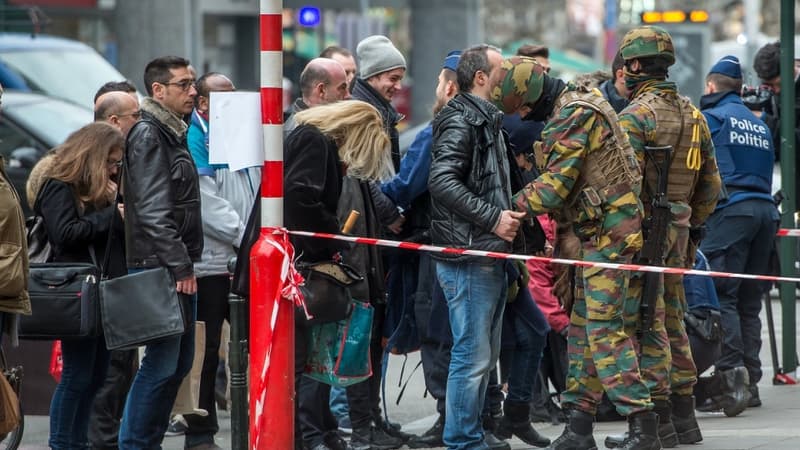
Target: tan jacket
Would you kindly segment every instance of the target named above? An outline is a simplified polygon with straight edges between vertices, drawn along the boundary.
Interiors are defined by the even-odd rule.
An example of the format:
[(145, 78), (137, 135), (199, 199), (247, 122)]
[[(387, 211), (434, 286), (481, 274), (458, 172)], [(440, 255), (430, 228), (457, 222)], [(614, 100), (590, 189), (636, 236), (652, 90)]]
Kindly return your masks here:
[(15, 189), (8, 179), (4, 166), (4, 161), (0, 157), (0, 311), (12, 313), (31, 314), (31, 305), (27, 290), (28, 280), (28, 259), (25, 223), (20, 204), (20, 199)]

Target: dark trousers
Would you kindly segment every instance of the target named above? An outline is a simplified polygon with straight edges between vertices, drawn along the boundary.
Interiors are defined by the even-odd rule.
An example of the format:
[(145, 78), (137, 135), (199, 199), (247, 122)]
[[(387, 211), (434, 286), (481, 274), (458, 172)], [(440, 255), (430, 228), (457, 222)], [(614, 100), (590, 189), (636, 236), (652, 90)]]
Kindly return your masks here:
[(449, 334), (449, 322), (446, 316), (447, 309), (434, 311), (432, 307), (434, 297), (440, 303), (446, 304), (443, 293), (435, 277), (435, 270), (429, 254), (425, 253), (420, 256), (419, 278), (417, 291), (414, 304), (418, 330), (420, 337), (420, 353), (423, 373), (427, 390), (437, 402), (437, 412), (444, 417), (446, 406), (445, 399), (452, 341), (452, 336), (444, 343), (430, 332), (431, 324), (435, 327), (444, 325), (445, 330), (441, 330)]
[(229, 309), (228, 298), (230, 287), (230, 279), (228, 274), (197, 277), (198, 288), (197, 295), (197, 320), (205, 323), (206, 334), (205, 339), (204, 360), (202, 368), (198, 402), (199, 408), (209, 412), (205, 417), (193, 414), (184, 416), (188, 426), (185, 436), (186, 447), (193, 446), (208, 442), (213, 442), (213, 437), (219, 430), (215, 398), (215, 388), (217, 371), (219, 364), (219, 351), (223, 321), (229, 317)]
[[(717, 211), (707, 220), (708, 235), (701, 244), (701, 249), (708, 259), (711, 270), (739, 273), (756, 274), (768, 274), (769, 260), (777, 229), (779, 216), (773, 203), (763, 200), (746, 200)], [(768, 286), (762, 281), (715, 277), (714, 282), (719, 300), (723, 337), (722, 354), (716, 365), (716, 369), (723, 370), (744, 366), (748, 370), (750, 383), (755, 384), (760, 380), (762, 374), (759, 356), (761, 345), (761, 322), (759, 317), (762, 297)]]
[(309, 332), (303, 310), (296, 309), (295, 314), (295, 414), (295, 450), (310, 449), (324, 442), (325, 436), (330, 433), (335, 433), (338, 427), (337, 421), (330, 409), (330, 386), (316, 381), (303, 375), (305, 365), (308, 354), (308, 338)]
[(346, 391), (353, 430), (364, 428), (380, 418), (381, 414), (380, 403), (380, 390), (382, 374), (382, 359), (383, 355), (382, 332), (386, 310), (386, 306), (382, 304), (373, 305), (374, 313), (370, 343), (370, 356), (373, 373), (371, 377), (364, 381), (347, 387)]
[(94, 400), (90, 416), (88, 438), (94, 450), (109, 450), (118, 448), (118, 434), (127, 395), (138, 367), (138, 350), (116, 350), (110, 352), (110, 365), (104, 382), (98, 391)]

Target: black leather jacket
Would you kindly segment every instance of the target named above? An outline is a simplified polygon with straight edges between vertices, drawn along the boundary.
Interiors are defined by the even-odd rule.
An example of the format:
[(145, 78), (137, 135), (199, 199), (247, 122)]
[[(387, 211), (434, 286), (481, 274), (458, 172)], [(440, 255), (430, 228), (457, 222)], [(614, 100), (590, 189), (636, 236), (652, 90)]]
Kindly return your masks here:
[(141, 268), (167, 266), (178, 281), (193, 275), (193, 261), (199, 261), (202, 255), (203, 239), (198, 178), (196, 167), (187, 149), (185, 132), (181, 134), (179, 122), (168, 124), (174, 116), (165, 117), (166, 110), (147, 106), (156, 103), (148, 98), (142, 104), (142, 118), (131, 130), (127, 139), (123, 170), (123, 189), (125, 201), (125, 226), (127, 263), (130, 268)]
[[(511, 251), (511, 244), (499, 238), (493, 231), (499, 221), (502, 210), (510, 209), (509, 162), (507, 157), (505, 141), (501, 132), (502, 113), (490, 103), (466, 92), (457, 96), (439, 113), (433, 124), (433, 157), (429, 179), (429, 188), (432, 204), (431, 236), (433, 244), (451, 247), (493, 251)], [(433, 254), (438, 257), (452, 259), (453, 255)]]

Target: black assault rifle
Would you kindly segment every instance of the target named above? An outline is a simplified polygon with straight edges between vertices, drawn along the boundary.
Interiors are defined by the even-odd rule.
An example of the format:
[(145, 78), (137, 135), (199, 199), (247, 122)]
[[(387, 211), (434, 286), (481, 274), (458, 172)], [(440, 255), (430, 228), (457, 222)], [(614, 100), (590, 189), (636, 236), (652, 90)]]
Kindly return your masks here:
[[(656, 181), (655, 192), (650, 192), (650, 209), (649, 214), (642, 226), (644, 237), (644, 242), (639, 254), (639, 263), (643, 265), (658, 266), (663, 267), (665, 263), (665, 255), (668, 229), (671, 219), (671, 212), (667, 194), (669, 169), (672, 161), (672, 146), (655, 147), (645, 146), (645, 164), (646, 170), (656, 170)], [(645, 272), (644, 277), (640, 309), (640, 326), (637, 332), (637, 336), (640, 340), (643, 333), (651, 330), (653, 325), (656, 304), (659, 291), (662, 285), (662, 273)]]

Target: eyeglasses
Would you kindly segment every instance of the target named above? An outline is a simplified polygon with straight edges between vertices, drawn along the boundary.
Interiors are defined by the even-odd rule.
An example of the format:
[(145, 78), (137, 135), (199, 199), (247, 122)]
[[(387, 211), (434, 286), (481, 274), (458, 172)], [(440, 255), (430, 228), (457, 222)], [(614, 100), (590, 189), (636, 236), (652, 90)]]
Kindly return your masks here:
[(195, 87), (195, 80), (191, 79), (190, 79), (178, 82), (170, 82), (160, 83), (168, 86), (171, 85), (177, 86), (184, 92), (189, 91), (190, 87)]
[(118, 117), (123, 117), (130, 116), (136, 120), (140, 119), (142, 113), (140, 109), (130, 113), (124, 114), (112, 114), (117, 116)]
[(107, 164), (109, 168), (115, 168), (113, 167), (120, 168), (121, 168), (123, 164), (123, 160), (118, 160), (114, 161), (107, 161)]

